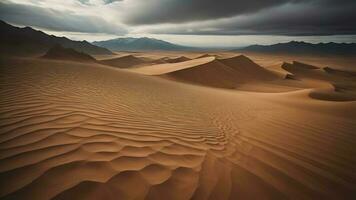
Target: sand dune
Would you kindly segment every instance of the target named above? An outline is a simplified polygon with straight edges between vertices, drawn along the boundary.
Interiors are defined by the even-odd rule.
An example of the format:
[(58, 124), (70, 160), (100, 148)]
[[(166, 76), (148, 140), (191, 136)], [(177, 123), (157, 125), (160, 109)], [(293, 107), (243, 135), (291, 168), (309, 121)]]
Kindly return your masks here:
[(307, 78), (311, 79), (326, 80), (328, 79), (327, 75), (324, 71), (319, 68), (305, 64), (301, 64), (301, 63), (296, 64), (296, 62), (291, 63), (283, 63), (281, 67), (288, 72), (293, 74), (297, 77), (302, 78), (308, 79)]
[(149, 75), (161, 75), (165, 74), (184, 69), (195, 67), (197, 66), (206, 64), (215, 60), (215, 58), (213, 57), (205, 57), (207, 58), (194, 59), (189, 61), (177, 63), (167, 63), (155, 65), (151, 65), (138, 68), (132, 69), (132, 71), (142, 74)]
[(170, 79), (213, 87), (234, 89), (240, 84), (248, 82), (264, 81), (273, 80), (278, 78), (275, 74), (258, 65), (248, 58), (242, 55), (234, 57), (222, 59), (218, 59), (214, 57), (205, 57), (175, 64), (164, 64), (148, 66), (136, 69), (135, 72), (150, 75), (160, 75)]
[(59, 45), (55, 45), (46, 52), (44, 56), (43, 54), (42, 58), (48, 59), (61, 60), (68, 60), (80, 62), (96, 62), (96, 59), (93, 57), (87, 54), (80, 52), (77, 51), (71, 48), (65, 48)]
[(145, 63), (146, 63), (143, 59), (136, 57), (132, 55), (128, 55), (120, 57), (102, 60), (99, 61), (99, 63), (110, 66), (114, 67), (123, 68), (129, 68), (135, 66), (141, 65)]
[(249, 58), (243, 55), (239, 55), (231, 58), (221, 59), (219, 59), (220, 62), (230, 67), (239, 73), (240, 75), (249, 79), (262, 80), (272, 80), (276, 78), (276, 75), (268, 70), (260, 66), (254, 62)]
[(196, 57), (196, 59), (208, 57), (217, 57), (215, 58), (219, 57), (217, 55), (209, 54), (203, 54), (201, 55)]
[(216, 59), (215, 59), (209, 62), (199, 65), (192, 67), (178, 70), (165, 74), (164, 73), (164, 77), (168, 77), (168, 78), (180, 81), (208, 86), (216, 87), (221, 88), (231, 88), (231, 89), (235, 88), (237, 84), (243, 82), (242, 77), (237, 74), (231, 67), (225, 65)]
[(330, 67), (324, 67), (323, 70), (327, 73), (339, 76), (344, 77), (355, 79), (356, 79), (356, 73), (355, 71), (351, 71), (345, 70), (334, 69)]
[(253, 82), (264, 81), (270, 81), (279, 78), (274, 74), (258, 65), (248, 58), (244, 56), (237, 56), (232, 58), (220, 59), (215, 59), (208, 63), (201, 65), (189, 68), (178, 70), (165, 75), (166, 76), (175, 80), (179, 80), (192, 83), (196, 83), (202, 85), (215, 87), (222, 88), (234, 89), (240, 85)]
[(282, 64), (282, 68), (293, 74), (288, 76), (289, 78), (293, 77), (294, 80), (312, 79), (324, 82), (324, 84), (322, 87), (318, 87), (312, 91), (311, 90), (310, 96), (317, 99), (333, 101), (352, 101), (356, 100), (356, 72), (334, 69), (329, 67), (321, 68), (315, 66), (302, 63), (298, 62), (293, 62), (293, 64), (287, 63)]
[[(192, 74), (200, 72), (203, 79), (194, 79), (204, 82), (208, 78), (220, 83), (222, 77), (228, 80), (243, 72), (250, 81), (249, 73), (256, 73), (258, 79), (267, 79), (275, 77), (243, 57), (219, 60), (211, 56), (180, 63), (149, 66), (135, 69), (140, 74), (101, 65), (31, 59), (0, 59), (0, 66), (0, 112), (0, 199), (232, 199), (352, 199), (356, 193), (356, 148), (356, 111), (356, 101), (338, 102), (316, 100), (309, 97), (310, 89), (279, 93), (260, 93), (225, 90), (179, 83), (149, 74), (192, 78)], [(249, 64), (251, 68), (240, 67), (239, 63)]]
[(191, 59), (184, 56), (178, 56), (180, 57), (172, 58), (167, 58), (164, 60), (168, 63), (174, 63), (183, 62), (191, 60)]

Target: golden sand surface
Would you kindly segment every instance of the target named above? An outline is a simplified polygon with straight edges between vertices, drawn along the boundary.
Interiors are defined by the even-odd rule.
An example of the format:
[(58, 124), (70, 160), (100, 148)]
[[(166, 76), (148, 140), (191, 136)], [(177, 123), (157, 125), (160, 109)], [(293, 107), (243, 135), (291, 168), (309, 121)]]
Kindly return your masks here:
[[(325, 70), (323, 61), (313, 70), (300, 63), (293, 63), (289, 60), (275, 71), (263, 65), (262, 57), (268, 61), (268, 56), (261, 57), (255, 62), (253, 57), (226, 54), (201, 56), (197, 53), (137, 53), (125, 58), (125, 62), (132, 64), (138, 58), (148, 63), (127, 67), (112, 67), (121, 59), (105, 57), (101, 61), (110, 59), (110, 66), (100, 63), (83, 63), (35, 58), (0, 58), (0, 199), (30, 199), (34, 200), (57, 199), (230, 199), (351, 199), (356, 195), (356, 122), (355, 75), (350, 71)], [(164, 57), (171, 57), (170, 63), (162, 61)]]

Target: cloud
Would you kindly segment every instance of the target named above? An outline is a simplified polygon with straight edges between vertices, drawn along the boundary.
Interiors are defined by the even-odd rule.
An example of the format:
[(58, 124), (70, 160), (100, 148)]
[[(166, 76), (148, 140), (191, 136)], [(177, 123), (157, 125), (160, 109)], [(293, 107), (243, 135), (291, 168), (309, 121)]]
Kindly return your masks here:
[(276, 6), (290, 2), (302, 2), (306, 0), (247, 0), (218, 0), (220, 1), (212, 0), (147, 0), (143, 1), (137, 0), (132, 0), (129, 8), (130, 12), (127, 12), (123, 22), (134, 25), (167, 23), (179, 23), (195, 21), (221, 18), (257, 12), (264, 9)]
[(46, 29), (56, 31), (80, 32), (91, 33), (103, 33), (121, 35), (125, 34), (127, 31), (123, 28), (113, 23), (110, 23), (103, 19), (97, 16), (87, 15), (81, 15), (71, 11), (65, 10), (58, 10), (50, 8), (46, 8), (33, 5), (18, 4), (9, 2), (5, 3), (0, 2), (0, 19), (10, 23), (21, 25), (32, 26)]
[(232, 17), (217, 19), (199, 21), (195, 21), (178, 24), (163, 24), (144, 26), (136, 31), (155, 33), (166, 34), (213, 35), (300, 35), (323, 35), (346, 34), (356, 34), (356, 16), (354, 9), (356, 6), (356, 1), (346, 0), (342, 1), (320, 0), (302, 1), (282, 4), (251, 13), (245, 14), (239, 14)]
[(234, 0), (114, 0), (4, 0), (0, 5), (0, 19), (14, 24), (32, 26), (54, 31), (96, 33), (103, 33), (117, 35), (128, 33), (137, 34), (169, 34), (192, 35), (287, 35), (291, 36), (310, 35), (332, 35), (337, 34), (349, 35), (356, 34), (356, 13), (354, 9), (356, 5), (356, 0)]
[(102, 1), (106, 4), (115, 3), (113, 2), (123, 1), (121, 0), (104, 0)]
[(97, 5), (110, 4), (116, 2), (123, 1), (121, 0), (78, 0), (80, 3), (88, 5)]

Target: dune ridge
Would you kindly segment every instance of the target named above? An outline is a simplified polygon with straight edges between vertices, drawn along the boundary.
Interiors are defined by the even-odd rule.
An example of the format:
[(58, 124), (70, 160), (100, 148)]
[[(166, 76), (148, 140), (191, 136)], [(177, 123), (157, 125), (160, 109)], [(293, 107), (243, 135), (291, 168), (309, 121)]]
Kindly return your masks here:
[(107, 59), (103, 60), (100, 60), (99, 63), (110, 66), (114, 67), (123, 68), (128, 68), (140, 65), (146, 63), (144, 60), (133, 55), (126, 55), (116, 58)]
[(324, 83), (324, 87), (318, 87), (314, 89), (310, 92), (310, 97), (317, 99), (323, 100), (336, 101), (356, 101), (356, 83), (355, 85), (356, 78), (356, 74), (355, 72), (337, 69), (334, 69), (330, 67), (326, 67), (322, 68), (311, 65), (298, 62), (291, 63), (283, 63), (281, 67), (285, 70), (292, 74), (294, 80), (301, 80), (305, 79), (309, 80), (311, 79), (319, 81)]
[(168, 63), (174, 63), (183, 62), (191, 60), (191, 59), (184, 56), (180, 56), (175, 58), (171, 58), (163, 59)]
[(185, 82), (214, 87), (223, 88), (234, 89), (240, 84), (250, 82), (274, 80), (278, 78), (275, 74), (258, 65), (245, 56), (242, 55), (229, 58), (221, 59), (214, 57), (204, 57), (174, 64), (166, 64), (154, 65), (140, 68), (135, 70), (137, 72), (149, 75), (160, 75), (167, 78)]
[(71, 48), (65, 48), (60, 45), (56, 44), (58, 45), (55, 45), (46, 52), (42, 57), (43, 58), (48, 59), (63, 60), (67, 60), (81, 62), (96, 62), (96, 59), (93, 57), (89, 55), (82, 52), (79, 52)]

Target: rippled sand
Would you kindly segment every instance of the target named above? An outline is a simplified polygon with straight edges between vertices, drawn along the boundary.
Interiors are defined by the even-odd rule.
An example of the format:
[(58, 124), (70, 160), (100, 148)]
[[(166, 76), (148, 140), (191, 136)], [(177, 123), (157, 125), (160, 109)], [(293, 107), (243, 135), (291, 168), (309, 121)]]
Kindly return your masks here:
[[(7, 199), (240, 199), (352, 199), (356, 193), (356, 101), (328, 101), (312, 98), (309, 94), (315, 90), (311, 88), (275, 93), (257, 92), (220, 89), (178, 82), (157, 76), (149, 76), (96, 64), (83, 64), (70, 62), (35, 59), (1, 59), (0, 82), (0, 199)], [(202, 59), (211, 63), (210, 57)]]

